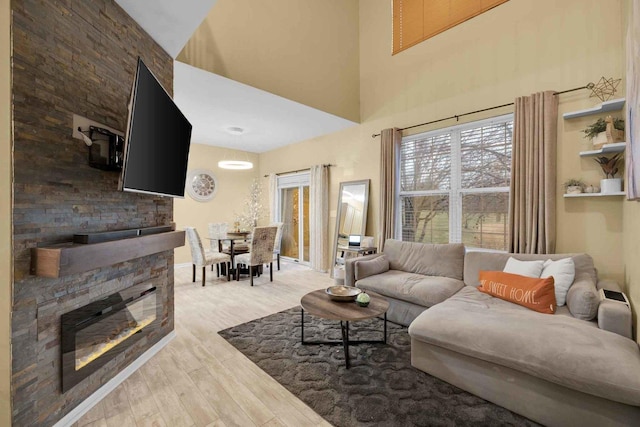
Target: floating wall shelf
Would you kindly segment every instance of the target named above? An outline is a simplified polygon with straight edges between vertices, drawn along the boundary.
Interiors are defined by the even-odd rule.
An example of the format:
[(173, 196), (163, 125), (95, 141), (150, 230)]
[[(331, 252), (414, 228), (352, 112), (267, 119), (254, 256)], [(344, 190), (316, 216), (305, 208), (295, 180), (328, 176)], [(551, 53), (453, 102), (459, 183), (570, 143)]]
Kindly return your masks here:
[(620, 143), (605, 144), (602, 148), (597, 150), (582, 151), (578, 154), (581, 156), (590, 156), (602, 154), (608, 154), (621, 152), (625, 151), (626, 146), (626, 142), (618, 142)]
[(627, 193), (623, 192), (608, 193), (588, 193), (568, 194), (564, 194), (565, 199), (566, 198), (570, 198), (589, 197), (597, 197), (618, 196), (623, 196)]
[(110, 265), (173, 249), (185, 245), (185, 231), (172, 231), (162, 233), (90, 244), (66, 243), (44, 247), (31, 248), (31, 273), (38, 276), (55, 278), (88, 271)]
[(617, 99), (606, 101), (594, 107), (587, 109), (564, 113), (563, 116), (564, 119), (568, 119), (586, 116), (594, 114), (602, 113), (621, 110), (625, 102), (625, 98)]

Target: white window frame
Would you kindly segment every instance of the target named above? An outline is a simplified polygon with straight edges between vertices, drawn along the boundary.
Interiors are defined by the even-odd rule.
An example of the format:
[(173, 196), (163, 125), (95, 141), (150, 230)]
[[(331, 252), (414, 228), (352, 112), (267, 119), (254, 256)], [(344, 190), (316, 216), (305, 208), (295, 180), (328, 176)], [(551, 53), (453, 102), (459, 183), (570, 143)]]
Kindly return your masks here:
[[(401, 200), (402, 196), (416, 196), (449, 195), (449, 243), (462, 243), (462, 200), (464, 195), (503, 192), (510, 193), (510, 187), (465, 188), (461, 188), (461, 133), (466, 130), (485, 126), (513, 121), (514, 113), (503, 115), (481, 120), (404, 137), (402, 139), (402, 144), (406, 141), (434, 137), (446, 134), (451, 134), (451, 174), (450, 189), (443, 190), (402, 191), (400, 187), (401, 161), (400, 150), (399, 146), (396, 154), (395, 223), (395, 238), (402, 241), (402, 207)], [(473, 250), (488, 250), (483, 248), (469, 248)]]
[(281, 203), (281, 189), (292, 188), (310, 185), (310, 172), (299, 172), (285, 175), (276, 175), (276, 182), (275, 207), (276, 208), (275, 221), (282, 221), (282, 215), (280, 201)]

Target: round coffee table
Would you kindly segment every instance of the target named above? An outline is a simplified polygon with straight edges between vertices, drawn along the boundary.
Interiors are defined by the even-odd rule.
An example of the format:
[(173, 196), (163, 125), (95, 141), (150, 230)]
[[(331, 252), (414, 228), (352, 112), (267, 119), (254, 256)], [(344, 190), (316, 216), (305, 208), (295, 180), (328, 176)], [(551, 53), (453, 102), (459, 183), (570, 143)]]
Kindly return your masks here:
[[(303, 296), (301, 300), (301, 344), (306, 345), (310, 345), (327, 344), (331, 345), (342, 344), (344, 348), (346, 369), (350, 368), (349, 345), (354, 345), (366, 343), (386, 343), (387, 333), (387, 318), (386, 313), (388, 309), (389, 305), (388, 301), (378, 294), (374, 292), (367, 292), (371, 299), (368, 307), (361, 307), (354, 302), (338, 302), (331, 300), (324, 289), (311, 292)], [(340, 321), (342, 336), (342, 341), (304, 341), (304, 317), (305, 311), (314, 316), (326, 319)], [(383, 340), (349, 340), (349, 322), (359, 321), (369, 319), (380, 315), (384, 315), (383, 326)]]

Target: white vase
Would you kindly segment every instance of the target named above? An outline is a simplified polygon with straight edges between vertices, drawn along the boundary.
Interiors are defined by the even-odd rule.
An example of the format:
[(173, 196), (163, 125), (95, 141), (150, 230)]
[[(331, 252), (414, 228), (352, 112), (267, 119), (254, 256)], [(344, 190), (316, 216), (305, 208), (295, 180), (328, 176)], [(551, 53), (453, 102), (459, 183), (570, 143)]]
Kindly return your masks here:
[(622, 192), (622, 178), (612, 178), (610, 179), (603, 179), (600, 181), (601, 193), (606, 194)]

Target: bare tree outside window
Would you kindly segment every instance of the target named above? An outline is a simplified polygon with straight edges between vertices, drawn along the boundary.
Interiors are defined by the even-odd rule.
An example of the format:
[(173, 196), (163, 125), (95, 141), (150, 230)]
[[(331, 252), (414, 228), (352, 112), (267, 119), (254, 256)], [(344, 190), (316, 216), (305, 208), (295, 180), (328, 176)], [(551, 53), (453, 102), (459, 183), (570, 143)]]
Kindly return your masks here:
[(422, 242), (447, 243), (449, 239), (449, 222), (448, 207), (451, 172), (451, 135), (446, 134), (422, 140), (403, 141), (401, 151), (401, 172), (400, 183), (402, 192), (440, 192), (440, 194), (406, 197), (402, 197), (402, 240)]
[(512, 117), (500, 120), (468, 125), (405, 138), (400, 148), (400, 184), (399, 211), (403, 240), (430, 243), (464, 242), (466, 246), (499, 250), (506, 250), (507, 223), (511, 161)]

